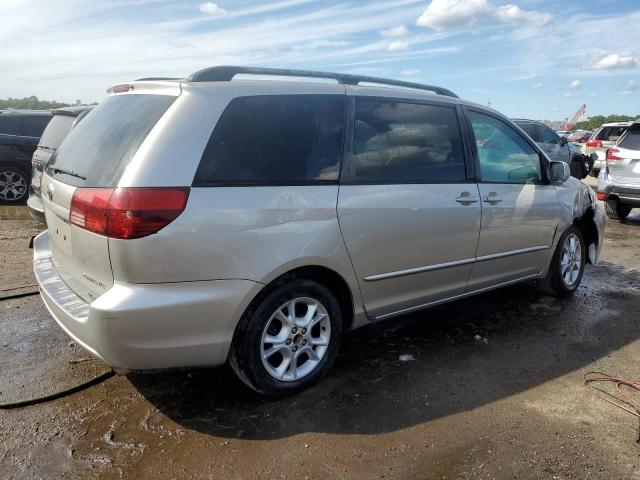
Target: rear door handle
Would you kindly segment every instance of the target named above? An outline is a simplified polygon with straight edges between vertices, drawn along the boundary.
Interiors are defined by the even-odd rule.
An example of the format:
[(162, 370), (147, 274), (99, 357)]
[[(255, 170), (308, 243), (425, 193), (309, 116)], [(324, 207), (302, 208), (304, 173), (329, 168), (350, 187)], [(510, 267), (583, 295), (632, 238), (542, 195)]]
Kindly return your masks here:
[(504, 201), (501, 197), (500, 198), (496, 192), (490, 192), (487, 196), (483, 197), (483, 201), (487, 203), (493, 204), (498, 203)]
[(462, 192), (459, 197), (455, 198), (456, 202), (460, 203), (464, 205), (470, 205), (471, 203), (475, 203), (479, 200), (475, 197), (472, 197), (470, 193), (471, 192)]

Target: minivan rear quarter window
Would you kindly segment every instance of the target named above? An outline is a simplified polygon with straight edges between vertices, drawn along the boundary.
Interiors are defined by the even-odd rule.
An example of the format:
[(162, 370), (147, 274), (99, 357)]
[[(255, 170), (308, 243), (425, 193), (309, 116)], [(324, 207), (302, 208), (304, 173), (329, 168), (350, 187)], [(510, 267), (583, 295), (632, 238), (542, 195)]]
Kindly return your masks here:
[(324, 183), (337, 183), (343, 146), (345, 118), (345, 95), (304, 95), (284, 95), (239, 97), (231, 101), (221, 116), (207, 144), (193, 182), (193, 186), (311, 184)]
[(67, 184), (84, 187), (115, 187), (129, 163), (151, 130), (176, 98), (175, 96), (151, 94), (125, 94), (108, 97), (96, 107), (90, 114), (70, 132), (53, 156), (47, 167), (47, 174)]
[(455, 109), (451, 107), (394, 101), (383, 99), (356, 98), (356, 105), (352, 151), (344, 175), (344, 181), (348, 183), (385, 183), (389, 184), (414, 183), (465, 182), (465, 167), (463, 145)]

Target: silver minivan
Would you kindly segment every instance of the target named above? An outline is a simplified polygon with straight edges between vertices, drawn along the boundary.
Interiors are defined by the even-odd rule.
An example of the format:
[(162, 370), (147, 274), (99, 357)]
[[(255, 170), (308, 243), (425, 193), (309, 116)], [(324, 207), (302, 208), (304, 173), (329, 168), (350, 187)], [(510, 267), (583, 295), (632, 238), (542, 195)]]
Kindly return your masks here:
[(34, 240), (34, 268), (45, 304), (61, 327), (84, 348), (119, 371), (215, 365), (228, 362), (247, 385), (265, 395), (282, 396), (304, 389), (330, 370), (344, 331), (517, 282), (536, 280), (549, 294), (571, 295), (580, 283), (586, 262), (595, 263), (603, 241), (605, 217), (591, 189), (571, 176), (565, 162), (552, 162), (525, 133), (499, 112), (461, 100), (445, 88), (354, 75), (241, 67), (211, 67), (182, 80), (143, 80), (113, 87), (106, 98), (69, 135), (51, 159), (42, 178), (43, 203), (48, 229)]

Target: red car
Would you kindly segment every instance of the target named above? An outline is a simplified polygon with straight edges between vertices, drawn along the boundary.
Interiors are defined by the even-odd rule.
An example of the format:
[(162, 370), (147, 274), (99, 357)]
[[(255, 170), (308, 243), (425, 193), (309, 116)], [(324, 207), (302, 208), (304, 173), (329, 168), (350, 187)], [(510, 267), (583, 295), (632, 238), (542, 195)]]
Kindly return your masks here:
[(582, 130), (577, 130), (568, 135), (568, 140), (571, 142), (585, 143), (589, 140), (593, 133), (594, 132)]

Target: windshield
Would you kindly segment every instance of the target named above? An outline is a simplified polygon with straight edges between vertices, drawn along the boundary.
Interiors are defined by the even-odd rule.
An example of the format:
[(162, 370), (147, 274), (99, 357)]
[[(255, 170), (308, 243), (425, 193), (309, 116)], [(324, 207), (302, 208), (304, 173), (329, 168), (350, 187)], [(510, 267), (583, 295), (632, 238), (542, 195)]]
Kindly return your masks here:
[(175, 96), (148, 94), (127, 94), (109, 97), (101, 103), (80, 123), (72, 130), (53, 156), (47, 167), (47, 174), (68, 184), (87, 187), (115, 187), (129, 163), (148, 134), (176, 98)]

